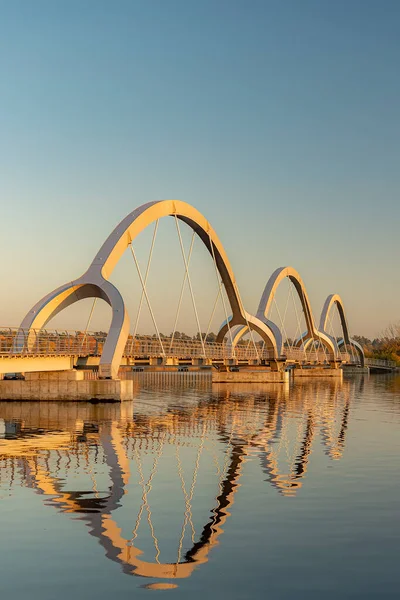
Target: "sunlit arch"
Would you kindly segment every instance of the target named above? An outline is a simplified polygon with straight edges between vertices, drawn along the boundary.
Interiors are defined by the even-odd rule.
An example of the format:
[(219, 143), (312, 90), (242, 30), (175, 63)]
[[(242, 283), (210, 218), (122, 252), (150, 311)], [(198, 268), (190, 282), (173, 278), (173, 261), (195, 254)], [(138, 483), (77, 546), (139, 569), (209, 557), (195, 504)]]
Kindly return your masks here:
[[(319, 328), (331, 341), (334, 346), (336, 351), (339, 351), (341, 347), (348, 345), (353, 346), (359, 358), (361, 366), (364, 367), (365, 361), (365, 357), (363, 349), (361, 345), (353, 339), (350, 336), (343, 302), (341, 298), (338, 294), (330, 294), (327, 298), (324, 304), (321, 314)], [(337, 308), (343, 333), (343, 338), (338, 341), (332, 336), (329, 335), (326, 330), (330, 314), (335, 305)]]
[[(260, 300), (256, 316), (261, 321), (267, 326), (274, 336), (279, 355), (283, 353), (283, 336), (277, 324), (270, 320), (267, 316), (271, 307), (274, 297), (278, 287), (285, 278), (288, 278), (293, 285), (300, 300), (306, 323), (307, 330), (297, 341), (298, 347), (308, 341), (319, 340), (333, 355), (335, 352), (335, 347), (332, 342), (331, 338), (322, 331), (316, 328), (308, 295), (303, 281), (300, 275), (294, 268), (289, 266), (276, 269), (269, 279), (266, 285)], [(236, 334), (234, 340), (236, 344), (248, 330), (247, 326), (243, 326)]]
[[(118, 370), (129, 333), (129, 317), (120, 293), (108, 280), (122, 255), (136, 237), (151, 224), (161, 218), (168, 216), (174, 216), (188, 225), (200, 238), (215, 261), (216, 267), (224, 285), (233, 316), (228, 319), (231, 325), (248, 325), (261, 336), (270, 350), (276, 355), (276, 344), (269, 328), (264, 322), (246, 312), (243, 306), (232, 269), (224, 249), (216, 233), (204, 216), (189, 204), (176, 200), (162, 200), (144, 204), (133, 211), (120, 222), (103, 244), (87, 271), (79, 278), (60, 287), (44, 297), (28, 312), (21, 324), (21, 330), (40, 329), (63, 309), (84, 298), (101, 298), (110, 304), (112, 311), (112, 320), (100, 360), (99, 371), (102, 376), (117, 377)], [(19, 344), (22, 348), (22, 341), (17, 339), (17, 349)], [(33, 345), (33, 336), (27, 343)]]

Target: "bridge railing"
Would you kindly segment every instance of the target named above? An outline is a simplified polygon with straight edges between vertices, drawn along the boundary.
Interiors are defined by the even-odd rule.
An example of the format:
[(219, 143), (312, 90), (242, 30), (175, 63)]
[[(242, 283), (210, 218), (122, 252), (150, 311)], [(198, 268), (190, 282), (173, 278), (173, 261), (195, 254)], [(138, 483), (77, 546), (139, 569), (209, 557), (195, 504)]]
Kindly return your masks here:
[(247, 360), (266, 359), (273, 358), (273, 355), (266, 350), (259, 346), (249, 345), (239, 345), (234, 348), (229, 344), (225, 344), (213, 342), (204, 342), (204, 344), (199, 340), (188, 339), (182, 340), (181, 339), (161, 338), (161, 344), (158, 338), (142, 336), (128, 339), (125, 349), (124, 355), (131, 358), (150, 357), (163, 357), (184, 359), (199, 358), (207, 358), (215, 360), (222, 360), (235, 358), (239, 360)]
[(100, 355), (105, 339), (105, 335), (79, 332), (46, 330), (24, 330), (20, 328), (8, 328), (0, 327), (0, 355), (32, 355), (36, 356), (61, 355), (87, 356), (90, 355)]
[(370, 358), (366, 358), (364, 363), (368, 366), (372, 367), (374, 366), (379, 367), (394, 368), (398, 367), (396, 361), (394, 361), (383, 359)]
[(283, 356), (289, 361), (302, 362), (310, 362), (327, 363), (334, 360), (333, 355), (321, 349), (308, 351), (301, 348), (284, 348)]
[[(102, 332), (89, 332), (24, 329), (18, 328), (0, 327), (0, 355), (44, 356), (49, 355), (101, 356), (106, 338), (106, 334)], [(161, 338), (161, 343), (157, 337), (147, 336), (129, 336), (125, 347), (124, 356), (130, 358), (141, 358), (162, 357), (183, 359), (188, 358), (209, 358), (214, 360), (235, 358), (239, 360), (268, 359), (273, 357), (268, 351), (259, 346), (249, 345), (239, 345), (235, 348), (228, 344), (223, 344), (212, 342), (203, 342), (191, 339), (185, 340), (166, 338)]]
[[(107, 335), (103, 332), (93, 332), (42, 330), (0, 327), (0, 355), (46, 356), (51, 355), (100, 356), (102, 352)], [(129, 335), (124, 352), (125, 357), (134, 359), (158, 357), (184, 359), (205, 358), (215, 360), (235, 359), (240, 360), (269, 360), (274, 358), (273, 354), (259, 344), (255, 345), (251, 343), (239, 344), (234, 348), (229, 343), (203, 342), (197, 339), (173, 339), (164, 337), (160, 340), (154, 336), (135, 336)], [(305, 350), (301, 348), (284, 348), (282, 358), (289, 361), (317, 363), (327, 363), (334, 360), (334, 356), (321, 349)], [(342, 361), (349, 361), (351, 357), (347, 354), (341, 353), (339, 357)]]

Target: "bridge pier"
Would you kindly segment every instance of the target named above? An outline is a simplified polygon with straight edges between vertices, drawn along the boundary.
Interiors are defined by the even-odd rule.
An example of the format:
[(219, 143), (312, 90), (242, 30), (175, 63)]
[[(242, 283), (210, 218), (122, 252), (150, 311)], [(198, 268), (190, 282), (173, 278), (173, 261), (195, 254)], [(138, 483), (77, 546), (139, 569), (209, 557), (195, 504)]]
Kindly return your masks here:
[(191, 361), (192, 366), (212, 366), (212, 362), (211, 359), (207, 358), (200, 357), (198, 358), (193, 358)]
[(84, 371), (75, 370), (63, 371), (25, 373), (25, 380), (0, 380), (0, 401), (63, 401), (104, 402), (119, 402), (133, 399), (133, 380), (87, 379)]
[(284, 383), (289, 381), (289, 372), (284, 370), (284, 364), (279, 361), (271, 361), (270, 367), (251, 365), (238, 365), (234, 359), (230, 359), (230, 364), (225, 364), (229, 361), (224, 361), (225, 365), (221, 365), (216, 369), (212, 369), (212, 383)]
[(343, 365), (343, 371), (344, 375), (349, 374), (369, 374), (371, 369), (367, 366), (363, 366), (363, 367), (355, 365)]
[(236, 371), (229, 370), (225, 371), (212, 371), (212, 383), (281, 383), (289, 382), (289, 373), (284, 371), (275, 371), (258, 369), (253, 371), (248, 369), (240, 369)]
[(330, 365), (326, 367), (316, 366), (305, 366), (298, 365), (291, 371), (294, 378), (309, 378), (330, 377), (343, 378), (343, 371), (337, 363), (335, 366)]

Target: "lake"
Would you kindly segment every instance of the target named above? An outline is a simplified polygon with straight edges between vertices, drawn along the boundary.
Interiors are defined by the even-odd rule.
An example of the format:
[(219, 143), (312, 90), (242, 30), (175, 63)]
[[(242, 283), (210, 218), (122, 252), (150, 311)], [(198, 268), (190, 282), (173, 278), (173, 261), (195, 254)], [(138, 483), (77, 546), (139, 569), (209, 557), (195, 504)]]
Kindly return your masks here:
[(66, 600), (147, 597), (151, 591), (173, 598), (243, 599), (254, 598), (292, 599), (396, 598), (400, 595), (400, 379), (399, 375), (346, 377), (343, 381), (317, 379), (286, 384), (212, 386), (206, 378), (180, 381), (178, 373), (175, 382), (162, 385), (137, 382), (134, 402), (115, 404), (0, 402), (0, 566), (2, 598), (12, 599)]

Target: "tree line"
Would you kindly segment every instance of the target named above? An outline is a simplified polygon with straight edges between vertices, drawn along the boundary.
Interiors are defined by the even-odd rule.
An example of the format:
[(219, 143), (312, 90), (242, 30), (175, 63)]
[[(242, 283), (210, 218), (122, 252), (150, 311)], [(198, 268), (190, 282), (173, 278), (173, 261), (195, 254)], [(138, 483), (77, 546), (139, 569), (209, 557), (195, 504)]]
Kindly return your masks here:
[(363, 347), (365, 355), (369, 357), (396, 361), (400, 366), (400, 323), (395, 324), (390, 324), (382, 333), (379, 337), (372, 340), (364, 336), (353, 335), (353, 339), (359, 343)]

